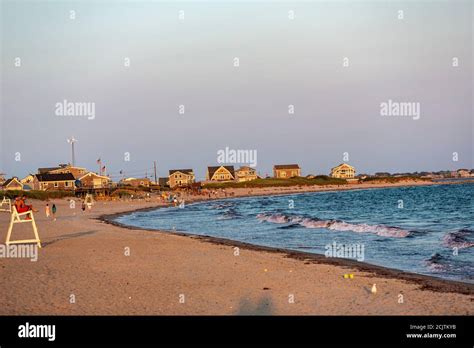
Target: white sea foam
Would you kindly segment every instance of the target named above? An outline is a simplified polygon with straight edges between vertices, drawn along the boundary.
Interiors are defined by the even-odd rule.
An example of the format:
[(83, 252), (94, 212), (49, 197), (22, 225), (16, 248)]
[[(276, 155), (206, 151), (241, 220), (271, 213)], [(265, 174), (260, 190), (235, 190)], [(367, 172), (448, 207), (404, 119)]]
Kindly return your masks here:
[(446, 247), (453, 248), (455, 247), (459, 249), (463, 249), (467, 248), (474, 247), (474, 242), (468, 239), (468, 238), (473, 236), (473, 231), (465, 229), (462, 229), (457, 231), (451, 232), (447, 234), (443, 237), (443, 243)]
[(282, 214), (257, 214), (257, 220), (280, 224), (289, 223), (298, 224), (306, 228), (324, 228), (336, 231), (348, 231), (360, 233), (371, 233), (386, 237), (404, 238), (411, 234), (409, 231), (396, 227), (381, 225), (358, 224), (335, 220), (322, 220), (311, 218), (306, 218), (298, 216), (289, 216)]

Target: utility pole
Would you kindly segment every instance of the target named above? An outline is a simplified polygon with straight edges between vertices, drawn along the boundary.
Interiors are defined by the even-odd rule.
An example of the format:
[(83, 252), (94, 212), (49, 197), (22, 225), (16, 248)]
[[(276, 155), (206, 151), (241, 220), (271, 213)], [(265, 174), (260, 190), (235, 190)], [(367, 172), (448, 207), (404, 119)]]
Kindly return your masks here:
[(156, 161), (154, 161), (154, 171), (155, 185), (156, 185), (158, 184), (157, 179), (157, 174)]
[(74, 168), (75, 164), (75, 158), (74, 143), (78, 141), (76, 140), (73, 135), (72, 137), (67, 139), (67, 141), (70, 145), (71, 143), (71, 154), (72, 156), (71, 160), (71, 164)]

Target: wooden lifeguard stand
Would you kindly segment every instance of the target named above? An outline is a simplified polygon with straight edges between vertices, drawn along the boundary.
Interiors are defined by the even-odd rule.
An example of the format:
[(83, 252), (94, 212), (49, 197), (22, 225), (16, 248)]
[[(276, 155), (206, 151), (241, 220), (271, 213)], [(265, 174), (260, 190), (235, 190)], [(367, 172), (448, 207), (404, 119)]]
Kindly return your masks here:
[(12, 212), (12, 209), (11, 200), (7, 198), (6, 199), (5, 195), (0, 203), (0, 211)]
[[(31, 210), (23, 213), (18, 213), (15, 206), (10, 209), (12, 209), (10, 223), (7, 234), (6, 241), (5, 245), (15, 244), (19, 244), (36, 243), (40, 249), (41, 248), (41, 244), (38, 232), (33, 213)], [(13, 228), (14, 225), (20, 223), (31, 223), (33, 228), (34, 236), (35, 234), (35, 239), (21, 240), (12, 241), (10, 240)], [(26, 219), (29, 214), (30, 218)]]

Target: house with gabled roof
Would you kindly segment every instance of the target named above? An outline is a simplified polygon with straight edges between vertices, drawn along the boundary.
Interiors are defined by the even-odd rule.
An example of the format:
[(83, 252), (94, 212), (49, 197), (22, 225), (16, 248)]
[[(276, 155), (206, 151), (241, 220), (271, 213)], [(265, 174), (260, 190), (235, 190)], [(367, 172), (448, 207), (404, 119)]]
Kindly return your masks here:
[(244, 182), (254, 180), (258, 178), (257, 172), (256, 169), (249, 166), (242, 166), (237, 170), (235, 171), (235, 175), (238, 182)]
[(86, 189), (94, 189), (109, 188), (111, 183), (111, 179), (107, 176), (99, 175), (93, 172), (89, 172), (76, 179), (80, 181), (80, 187)]
[(331, 171), (330, 176), (334, 178), (349, 179), (351, 179), (355, 177), (356, 172), (354, 167), (346, 163), (343, 163), (331, 169)]
[(274, 165), (273, 171), (275, 179), (276, 178), (289, 178), (294, 177), (301, 176), (301, 169), (298, 164), (285, 164), (281, 165)]
[(2, 190), (23, 190), (23, 185), (17, 177), (12, 177), (4, 182), (1, 186)]
[(221, 182), (226, 181), (231, 181), (235, 180), (235, 176), (234, 167), (232, 166), (210, 166), (207, 168), (206, 179), (208, 181), (217, 181)]
[(32, 185), (34, 180), (34, 174), (30, 174), (26, 176), (20, 180), (21, 183), (25, 185)]
[(174, 170), (169, 170), (168, 183), (169, 184), (170, 188), (190, 186), (195, 182), (195, 177), (194, 173), (192, 169), (172, 169)]

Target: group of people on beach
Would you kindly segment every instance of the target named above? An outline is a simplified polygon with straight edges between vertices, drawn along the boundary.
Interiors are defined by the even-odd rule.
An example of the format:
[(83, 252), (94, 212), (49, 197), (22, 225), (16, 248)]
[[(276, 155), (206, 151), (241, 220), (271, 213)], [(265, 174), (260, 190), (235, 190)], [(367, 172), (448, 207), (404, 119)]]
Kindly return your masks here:
[(176, 194), (172, 194), (168, 192), (162, 192), (161, 194), (161, 198), (164, 203), (172, 203), (175, 207), (179, 205), (180, 206), (184, 204), (184, 199), (179, 196), (181, 195)]
[(48, 202), (45, 207), (45, 214), (48, 219), (52, 213), (53, 220), (56, 221), (56, 217), (55, 217), (57, 209), (55, 204), (52, 205), (51, 210), (49, 204)]
[[(33, 208), (33, 204), (27, 204), (27, 198), (24, 194), (23, 196), (19, 196), (15, 197), (14, 202), (14, 206), (16, 210), (19, 214), (29, 212), (38, 212), (38, 210)], [(52, 215), (54, 219), (55, 220), (56, 220), (55, 216), (57, 209), (55, 204), (54, 203), (50, 209), (48, 202), (45, 207), (45, 211), (46, 217), (50, 217)], [(32, 215), (28, 214), (25, 218), (26, 220), (30, 220)]]

